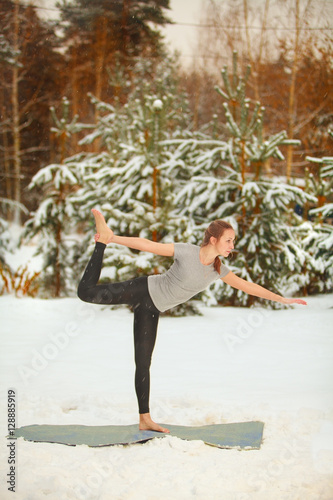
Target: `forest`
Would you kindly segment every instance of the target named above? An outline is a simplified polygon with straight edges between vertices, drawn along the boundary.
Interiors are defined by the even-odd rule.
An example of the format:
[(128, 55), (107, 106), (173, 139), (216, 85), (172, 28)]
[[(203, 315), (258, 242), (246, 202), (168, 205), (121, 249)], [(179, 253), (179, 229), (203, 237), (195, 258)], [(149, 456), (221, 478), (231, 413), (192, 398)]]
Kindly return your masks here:
[[(329, 25), (329, 9), (311, 0), (263, 0), (255, 10), (247, 0), (224, 2), (204, 0), (198, 36), (196, 55), (188, 65), (180, 64), (179, 55), (170, 53), (162, 32), (171, 21), (169, 0), (94, 0), (63, 0), (57, 4), (59, 15), (56, 20), (47, 19), (33, 2), (0, 0), (0, 80), (1, 251), (2, 294), (13, 290), (23, 294), (61, 297), (74, 292), (75, 283), (87, 257), (94, 228), (91, 223), (90, 209), (95, 206), (102, 208), (108, 221), (119, 234), (147, 237), (159, 241), (184, 241), (199, 243), (205, 225), (215, 218), (228, 219), (238, 231), (237, 248), (230, 265), (241, 276), (281, 292), (309, 294), (331, 291), (333, 278), (332, 186), (333, 102), (332, 29)], [(37, 251), (45, 259), (38, 277), (26, 271), (17, 276), (6, 262), (6, 251), (10, 249), (8, 227), (13, 223), (23, 226), (22, 241), (39, 237)], [(107, 255), (106, 264), (110, 276), (123, 279), (136, 273), (162, 272), (169, 264), (156, 256), (143, 256), (129, 250), (117, 249)], [(200, 297), (208, 304), (253, 305), (254, 299), (232, 290), (223, 295), (218, 287), (213, 287)]]

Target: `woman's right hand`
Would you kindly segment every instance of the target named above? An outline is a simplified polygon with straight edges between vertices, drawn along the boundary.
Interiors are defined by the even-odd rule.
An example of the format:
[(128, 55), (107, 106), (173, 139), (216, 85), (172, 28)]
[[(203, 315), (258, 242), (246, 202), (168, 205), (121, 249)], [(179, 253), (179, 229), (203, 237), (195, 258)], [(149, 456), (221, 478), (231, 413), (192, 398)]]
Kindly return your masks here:
[(294, 298), (283, 298), (282, 303), (287, 304), (294, 304), (307, 305), (307, 302), (302, 299)]

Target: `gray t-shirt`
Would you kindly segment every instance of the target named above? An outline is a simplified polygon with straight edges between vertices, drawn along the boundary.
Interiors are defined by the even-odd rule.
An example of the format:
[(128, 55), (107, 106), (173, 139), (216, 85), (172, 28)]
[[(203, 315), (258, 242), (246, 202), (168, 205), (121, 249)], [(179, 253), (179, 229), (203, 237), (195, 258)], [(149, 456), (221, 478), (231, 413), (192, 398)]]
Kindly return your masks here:
[(230, 271), (227, 266), (221, 263), (220, 275), (214, 268), (214, 264), (208, 265), (201, 264), (199, 253), (201, 248), (196, 245), (185, 243), (174, 243), (174, 262), (166, 273), (157, 275), (152, 275), (148, 277), (148, 288), (153, 302), (158, 310), (162, 312), (186, 301), (209, 286), (214, 281), (227, 275)]

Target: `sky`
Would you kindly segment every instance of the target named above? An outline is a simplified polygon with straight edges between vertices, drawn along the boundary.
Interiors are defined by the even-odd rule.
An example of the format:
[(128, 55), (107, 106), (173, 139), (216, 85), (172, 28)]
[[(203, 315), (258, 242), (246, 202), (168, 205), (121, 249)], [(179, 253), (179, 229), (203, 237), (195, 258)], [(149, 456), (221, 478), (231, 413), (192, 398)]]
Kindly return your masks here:
[[(195, 49), (197, 34), (197, 28), (189, 26), (178, 25), (168, 26), (165, 33), (166, 39), (174, 49), (176, 49), (181, 52), (185, 60), (191, 58)], [(181, 23), (199, 23), (202, 6), (202, 0), (170, 0), (171, 11), (169, 17), (174, 21)]]

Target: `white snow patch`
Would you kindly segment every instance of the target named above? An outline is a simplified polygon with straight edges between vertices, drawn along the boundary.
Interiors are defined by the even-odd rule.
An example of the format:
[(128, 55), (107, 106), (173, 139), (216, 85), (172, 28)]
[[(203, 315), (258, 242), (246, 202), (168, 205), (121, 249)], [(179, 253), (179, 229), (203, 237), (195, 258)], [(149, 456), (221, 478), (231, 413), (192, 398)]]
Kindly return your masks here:
[[(134, 382), (132, 315), (126, 308), (113, 309), (84, 303), (74, 298), (47, 300), (1, 296), (0, 364), (1, 398), (0, 424), (2, 439), (0, 458), (0, 498), (23, 500), (174, 500), (333, 500), (333, 339), (332, 334), (333, 294), (308, 298), (308, 307), (297, 306), (289, 310), (272, 311), (259, 308), (202, 308), (202, 317), (161, 318), (151, 371), (151, 409), (154, 420), (167, 424), (197, 425), (254, 420), (265, 422), (264, 440), (260, 451), (223, 450), (210, 447), (199, 441), (186, 442), (171, 436), (154, 440), (142, 445), (105, 447), (96, 449), (85, 446), (70, 447), (54, 444), (24, 442), (21, 438), (16, 442), (17, 470), (16, 493), (8, 491), (7, 391), (15, 388), (17, 426), (36, 424), (79, 424), (86, 425), (131, 424), (138, 421)], [(40, 259), (32, 258), (32, 245), (7, 256), (14, 268), (27, 263), (36, 270)]]
[[(220, 450), (207, 446), (199, 441), (187, 442), (171, 436), (141, 445), (108, 447), (99, 449), (17, 441), (17, 490), (14, 496), (20, 500), (68, 499), (133, 500), (207, 499), (252, 500), (280, 499), (331, 500), (333, 471), (333, 339), (331, 334), (333, 295), (310, 297), (308, 306), (281, 311), (266, 311), (262, 309), (202, 308), (203, 317), (161, 318), (152, 367), (151, 405), (153, 418), (166, 424), (196, 425), (253, 420), (265, 421), (264, 442), (259, 451)], [(133, 382), (134, 374), (132, 328), (132, 315), (126, 308), (113, 310), (83, 303), (76, 299), (43, 300), (2, 296), (1, 301), (1, 401), (3, 410), (0, 417), (3, 440), (0, 459), (1, 499), (13, 498), (6, 485), (8, 463), (6, 402), (8, 389), (14, 388), (17, 395), (17, 426), (35, 424), (80, 424), (87, 425), (130, 424), (137, 421), (137, 409)]]

